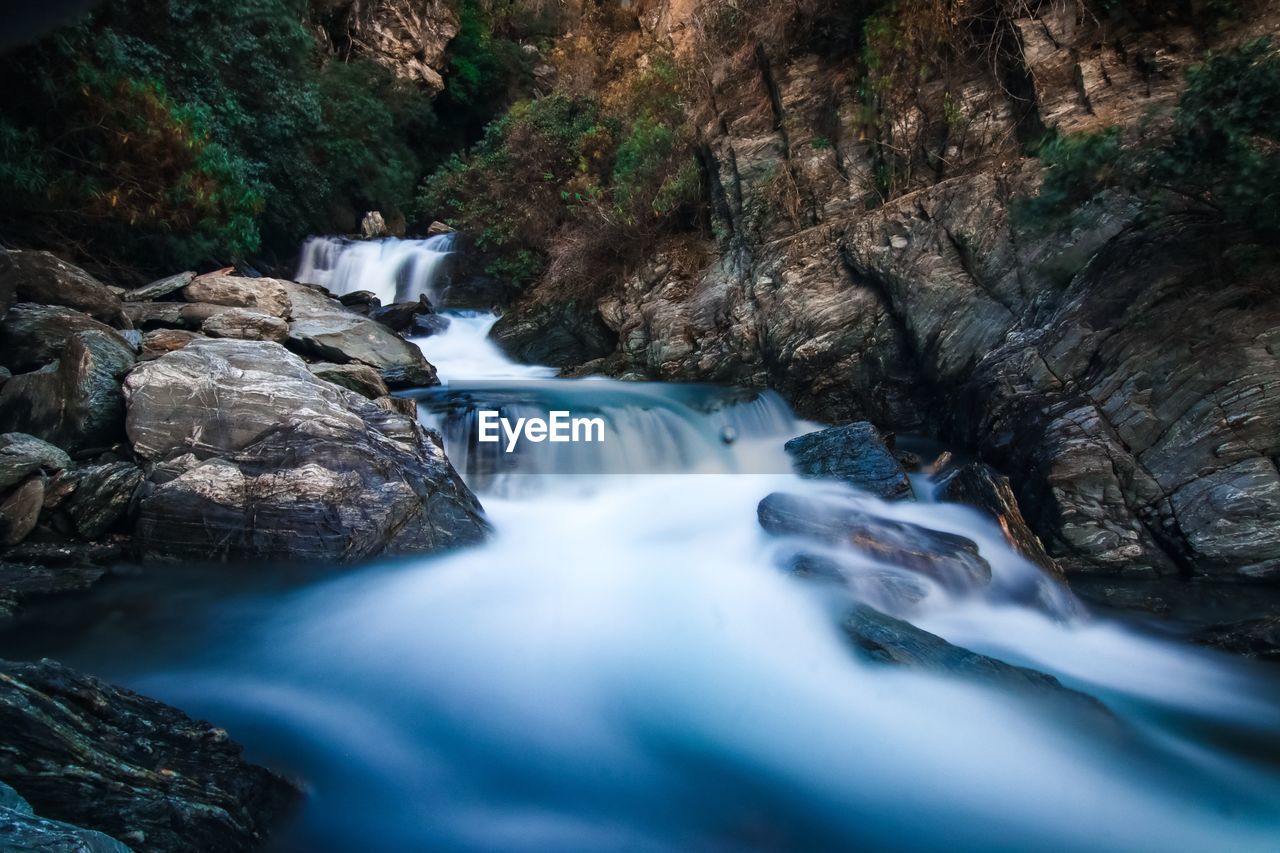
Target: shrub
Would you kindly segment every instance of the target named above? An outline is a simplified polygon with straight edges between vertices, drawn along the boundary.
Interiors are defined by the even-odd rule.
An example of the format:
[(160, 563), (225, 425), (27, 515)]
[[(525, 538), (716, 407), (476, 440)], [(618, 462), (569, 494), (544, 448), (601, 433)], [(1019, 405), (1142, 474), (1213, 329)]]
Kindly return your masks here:
[(1198, 208), (1227, 222), (1262, 233), (1280, 231), (1280, 152), (1280, 59), (1266, 37), (1221, 55), (1213, 55), (1187, 73), (1187, 84), (1167, 132), (1147, 135), (1126, 148), (1116, 127), (1093, 135), (1056, 138), (1041, 147), (1039, 154), (1047, 166), (1037, 197), (1019, 200), (1014, 207), (1015, 221), (1026, 226), (1051, 226), (1106, 188), (1120, 188), (1135, 194), (1154, 212), (1170, 206)]

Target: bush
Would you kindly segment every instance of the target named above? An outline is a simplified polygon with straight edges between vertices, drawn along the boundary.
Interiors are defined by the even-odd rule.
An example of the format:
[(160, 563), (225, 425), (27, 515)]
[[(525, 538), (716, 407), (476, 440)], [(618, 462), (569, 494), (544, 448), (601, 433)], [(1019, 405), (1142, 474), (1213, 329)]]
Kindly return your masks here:
[(1048, 167), (1037, 196), (1014, 204), (1015, 221), (1026, 226), (1052, 226), (1104, 190), (1118, 188), (1133, 193), (1155, 212), (1172, 206), (1197, 209), (1235, 225), (1263, 233), (1280, 231), (1280, 119), (1280, 59), (1266, 37), (1221, 55), (1213, 55), (1187, 73), (1187, 84), (1167, 132), (1139, 139), (1126, 148), (1116, 127), (1097, 134), (1052, 139), (1038, 153)]
[(392, 215), (411, 201), (422, 167), (418, 146), (430, 147), (433, 118), (428, 96), (395, 82), (388, 72), (368, 62), (341, 63), (324, 56), (307, 24), (308, 0), (106, 0), (80, 21), (0, 60), (0, 151), (0, 228), (23, 243), (56, 243), (90, 261), (131, 264), (153, 272), (176, 265), (220, 264), (261, 250), (287, 256), (308, 232), (339, 230), (363, 210), (375, 206)]
[[(487, 256), (487, 271), (523, 287), (546, 271), (555, 238), (593, 253), (592, 265), (557, 257), (558, 267), (583, 272), (594, 264), (604, 276), (620, 261), (645, 245), (648, 236), (673, 221), (699, 198), (699, 176), (683, 114), (679, 73), (670, 58), (658, 57), (640, 74), (612, 93), (607, 104), (594, 97), (561, 93), (518, 103), (488, 127), (481, 141), (464, 156), (455, 156), (424, 181), (419, 199), (422, 216), (443, 218), (451, 225), (476, 236), (478, 246)], [(564, 229), (576, 229), (577, 236), (565, 238)]]

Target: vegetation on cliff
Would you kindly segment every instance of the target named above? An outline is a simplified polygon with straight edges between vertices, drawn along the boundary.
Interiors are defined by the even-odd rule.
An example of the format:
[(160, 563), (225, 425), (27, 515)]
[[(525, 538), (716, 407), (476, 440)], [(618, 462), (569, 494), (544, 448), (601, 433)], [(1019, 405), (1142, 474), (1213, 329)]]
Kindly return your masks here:
[(1110, 127), (1095, 133), (1051, 137), (1038, 151), (1047, 167), (1038, 195), (1024, 200), (1014, 209), (1023, 225), (1042, 226), (1058, 223), (1106, 189), (1118, 189), (1138, 196), (1154, 211), (1186, 207), (1263, 234), (1280, 230), (1276, 200), (1280, 193), (1280, 58), (1269, 38), (1261, 38), (1189, 69), (1186, 88), (1170, 121), (1142, 127), (1128, 145), (1121, 127)]

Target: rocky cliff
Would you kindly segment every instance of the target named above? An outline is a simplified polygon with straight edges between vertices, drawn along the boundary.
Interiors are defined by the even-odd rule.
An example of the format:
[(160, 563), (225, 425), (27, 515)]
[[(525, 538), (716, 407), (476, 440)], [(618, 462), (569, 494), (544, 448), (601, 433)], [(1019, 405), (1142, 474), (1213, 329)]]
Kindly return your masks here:
[[(1042, 168), (1024, 146), (1045, 133), (1159, 125), (1178, 98), (1187, 68), (1205, 56), (1274, 30), (1280, 8), (1263, 2), (1207, 26), (1190, 11), (1135, 5), (1118, 15), (1070, 0), (900, 4), (888, 51), (875, 58), (828, 37), (841, 23), (826, 4), (641, 3), (636, 26), (608, 49), (643, 61), (646, 50), (674, 49), (696, 72), (687, 111), (695, 127), (710, 228), (664, 238), (650, 257), (590, 301), (562, 299), (552, 287), (533, 287), (496, 332), (511, 351), (530, 357), (549, 355), (546, 341), (572, 341), (559, 349), (561, 366), (656, 378), (734, 382), (780, 389), (806, 414), (832, 422), (864, 417), (886, 428), (930, 432), (975, 450), (1011, 476), (1032, 524), (1068, 572), (1268, 580), (1280, 576), (1280, 478), (1275, 461), (1280, 413), (1272, 403), (1280, 373), (1274, 347), (1280, 304), (1269, 285), (1279, 267), (1266, 248), (1195, 215), (1144, 216), (1125, 194), (1105, 195), (1069, 224), (1036, 230), (1018, 227), (1010, 213), (1012, 199), (1035, 194)], [(921, 44), (930, 46), (930, 68), (906, 68)], [(735, 9), (751, 23), (725, 22)], [(950, 37), (944, 50), (930, 26)]]

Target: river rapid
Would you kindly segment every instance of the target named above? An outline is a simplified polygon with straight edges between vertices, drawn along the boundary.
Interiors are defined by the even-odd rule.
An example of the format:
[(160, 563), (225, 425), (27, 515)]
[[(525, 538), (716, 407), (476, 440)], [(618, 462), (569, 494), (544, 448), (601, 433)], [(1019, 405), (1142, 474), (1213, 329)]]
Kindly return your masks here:
[[(772, 393), (596, 379), (557, 380), (553, 369), (511, 363), (487, 338), (493, 315), (455, 312), (447, 332), (417, 341), (446, 385), (416, 393), (424, 423), (441, 431), (453, 463), (479, 494), (496, 532), (488, 544), (437, 557), (264, 579), (257, 567), (231, 567), (239, 582), (196, 594), (176, 574), (135, 620), (105, 623), (61, 644), (60, 657), (221, 724), (258, 760), (301, 780), (309, 797), (275, 844), (281, 850), (827, 850), (844, 849), (1267, 850), (1280, 839), (1280, 695), (1273, 669), (1189, 646), (1096, 616), (1005, 546), (995, 526), (965, 507), (928, 501), (928, 481), (917, 477), (918, 503), (892, 503), (791, 475), (782, 444), (811, 429)], [(761, 531), (755, 509), (765, 495), (779, 490), (837, 496), (878, 515), (969, 537), (993, 567), (992, 584), (960, 594), (931, 586), (916, 604), (886, 600), (875, 584), (834, 589), (783, 572), (789, 543)], [(1069, 703), (1040, 702), (954, 677), (880, 665), (857, 657), (838, 625), (853, 600), (866, 601), (967, 648), (1048, 673), (1104, 702), (1112, 715), (1082, 714)], [(515, 413), (561, 407), (603, 417), (607, 436), (599, 447), (547, 444), (509, 456), (474, 442), (476, 410), (488, 407)], [(433, 275), (404, 270), (442, 247), (364, 245), (361, 257), (318, 259), (332, 289), (430, 295)], [(853, 575), (884, 569), (855, 555)]]

